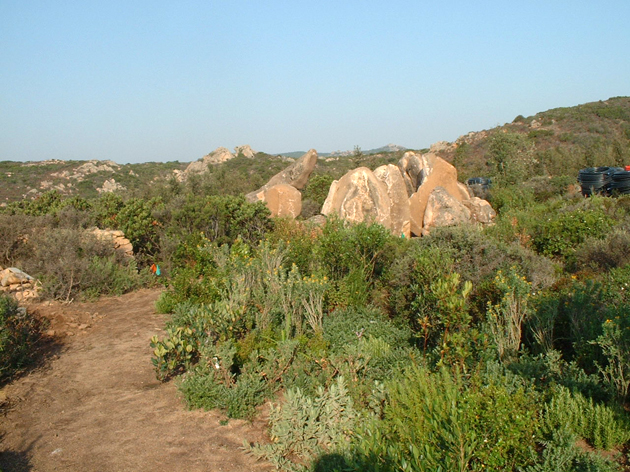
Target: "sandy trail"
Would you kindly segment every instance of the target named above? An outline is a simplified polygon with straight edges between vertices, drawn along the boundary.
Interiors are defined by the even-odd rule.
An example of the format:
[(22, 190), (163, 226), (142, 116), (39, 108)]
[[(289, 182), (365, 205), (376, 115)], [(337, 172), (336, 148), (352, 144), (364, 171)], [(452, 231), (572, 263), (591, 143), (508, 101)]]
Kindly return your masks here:
[(241, 449), (244, 440), (251, 442), (263, 439), (264, 424), (260, 421), (254, 423), (232, 420), (222, 425), (225, 416), (218, 412), (187, 411), (172, 383), (162, 384), (156, 380), (150, 360), (151, 352), (149, 341), (154, 334), (162, 334), (165, 317), (154, 313), (154, 303), (160, 292), (153, 290), (144, 290), (130, 294), (89, 303), (37, 305), (30, 307), (49, 319), (56, 338), (61, 340), (61, 350), (42, 367), (6, 386), (1, 392), (0, 401), (5, 400), (0, 418), (0, 471), (266, 471), (272, 468), (255, 460)]

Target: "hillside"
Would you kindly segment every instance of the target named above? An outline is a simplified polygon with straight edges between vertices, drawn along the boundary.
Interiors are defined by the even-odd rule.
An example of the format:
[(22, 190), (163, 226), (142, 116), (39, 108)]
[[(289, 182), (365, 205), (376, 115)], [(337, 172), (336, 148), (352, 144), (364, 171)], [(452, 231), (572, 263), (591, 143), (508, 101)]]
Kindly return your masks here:
[(630, 164), (630, 97), (616, 97), (611, 99), (571, 107), (551, 109), (528, 117), (518, 116), (510, 123), (488, 130), (465, 134), (452, 143), (448, 143), (434, 150), (437, 154), (453, 163), (458, 168), (461, 179), (476, 176), (483, 176), (496, 173), (496, 162), (492, 161), (502, 145), (510, 144), (529, 156), (531, 165), (528, 170), (533, 174), (554, 176), (565, 175), (575, 176), (580, 168), (595, 166)]

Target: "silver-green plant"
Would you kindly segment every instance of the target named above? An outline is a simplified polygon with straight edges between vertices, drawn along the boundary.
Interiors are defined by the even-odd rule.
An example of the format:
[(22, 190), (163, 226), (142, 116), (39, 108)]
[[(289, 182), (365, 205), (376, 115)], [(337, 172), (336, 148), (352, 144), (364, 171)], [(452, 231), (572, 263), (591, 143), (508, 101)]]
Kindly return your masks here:
[[(328, 451), (344, 450), (348, 447), (358, 420), (358, 414), (354, 407), (343, 377), (339, 376), (329, 388), (319, 387), (315, 397), (309, 397), (298, 388), (287, 390), (284, 403), (272, 406), (270, 416), (270, 431), (271, 443), (267, 444), (245, 445), (254, 455), (268, 460), (280, 470), (302, 470), (302, 464), (308, 464), (318, 456)], [(300, 462), (295, 462), (298, 457)]]
[(519, 351), (521, 342), (522, 326), (530, 312), (529, 303), (531, 284), (523, 277), (518, 274), (516, 268), (512, 267), (506, 274), (499, 270), (493, 283), (502, 293), (500, 301), (496, 304), (488, 303), (487, 320), (489, 328), (493, 336), (500, 359), (504, 360), (512, 357)]

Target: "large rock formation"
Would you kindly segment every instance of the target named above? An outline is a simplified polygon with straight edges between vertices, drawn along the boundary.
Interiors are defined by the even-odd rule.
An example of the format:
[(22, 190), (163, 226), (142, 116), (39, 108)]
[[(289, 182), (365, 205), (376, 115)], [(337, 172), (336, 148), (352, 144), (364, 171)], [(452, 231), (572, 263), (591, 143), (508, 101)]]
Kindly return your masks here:
[(271, 178), (264, 186), (257, 190), (246, 195), (246, 199), (250, 202), (265, 201), (265, 192), (272, 187), (277, 185), (284, 184), (292, 186), (298, 190), (302, 190), (305, 186), (316, 165), (318, 156), (315, 150), (311, 149), (292, 164)]
[(264, 193), (263, 199), (274, 217), (288, 217), (295, 218), (300, 215), (302, 209), (301, 192), (291, 185), (285, 184), (277, 184), (265, 190)]
[(338, 181), (334, 181), (330, 188), (328, 196), (323, 205), (322, 214), (327, 215), (334, 213), (338, 214), (340, 218), (350, 222), (357, 223), (367, 221), (374, 221), (386, 227), (391, 229), (391, 201), (387, 189), (387, 185), (377, 178), (371, 170), (363, 166), (347, 173)]
[(485, 224), (491, 224), (496, 214), (488, 202), (475, 197), (471, 198), (466, 186), (457, 181), (457, 170), (449, 163), (432, 153), (421, 155), (408, 151), (399, 162), (398, 167), (393, 165), (381, 166), (373, 172), (366, 168), (360, 168), (349, 172), (338, 181), (333, 182), (321, 213), (326, 215), (336, 212), (341, 218), (351, 222), (374, 221), (382, 224), (397, 235), (412, 236), (426, 235), (433, 227), (448, 226), (470, 222)]
[(248, 145), (241, 145), (243, 146), (238, 146), (234, 148), (234, 155), (237, 156), (241, 155), (247, 158), (251, 159), (255, 157), (256, 151), (255, 151)]

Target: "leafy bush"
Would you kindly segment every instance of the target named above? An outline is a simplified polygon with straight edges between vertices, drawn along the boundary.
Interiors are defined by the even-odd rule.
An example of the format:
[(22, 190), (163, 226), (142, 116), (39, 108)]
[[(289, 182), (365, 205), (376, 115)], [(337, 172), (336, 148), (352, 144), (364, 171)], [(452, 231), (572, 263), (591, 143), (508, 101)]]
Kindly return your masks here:
[(32, 251), (29, 259), (24, 262), (24, 269), (30, 274), (42, 281), (44, 295), (54, 298), (67, 300), (79, 296), (94, 296), (102, 294), (120, 294), (142, 285), (143, 279), (137, 272), (135, 261), (126, 258), (120, 254), (109, 244), (99, 240), (93, 235), (79, 229), (54, 228), (31, 236), (28, 243)]
[(614, 220), (603, 211), (594, 209), (580, 209), (565, 212), (553, 218), (549, 217), (538, 229), (533, 239), (534, 246), (539, 253), (549, 256), (567, 256), (573, 253), (576, 247), (588, 238), (603, 238), (613, 226)]
[(388, 400), (385, 407), (383, 422), (369, 422), (359, 431), (355, 445), (362, 456), (373, 457), (382, 464), (393, 463), (397, 466), (391, 470), (511, 470), (517, 465), (524, 465), (532, 461), (535, 443), (534, 434), (536, 430), (536, 397), (521, 388), (511, 389), (499, 383), (483, 387), (467, 386), (460, 377), (454, 376), (444, 369), (436, 373), (418, 367), (410, 369), (403, 378), (388, 383)]

